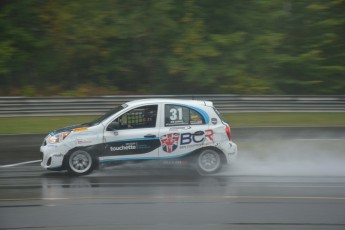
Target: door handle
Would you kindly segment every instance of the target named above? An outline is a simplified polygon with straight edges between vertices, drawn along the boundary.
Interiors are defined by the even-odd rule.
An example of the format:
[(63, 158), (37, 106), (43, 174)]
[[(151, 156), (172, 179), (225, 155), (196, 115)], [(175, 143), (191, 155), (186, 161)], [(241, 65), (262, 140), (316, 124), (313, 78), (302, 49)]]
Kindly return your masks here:
[(143, 137), (145, 138), (155, 138), (157, 136), (152, 134), (148, 134)]

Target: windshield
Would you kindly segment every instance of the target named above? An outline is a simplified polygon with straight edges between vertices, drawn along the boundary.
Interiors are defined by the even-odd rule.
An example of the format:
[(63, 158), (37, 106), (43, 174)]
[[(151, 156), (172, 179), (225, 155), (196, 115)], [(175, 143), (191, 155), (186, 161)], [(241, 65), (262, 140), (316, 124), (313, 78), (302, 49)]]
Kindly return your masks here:
[(103, 115), (99, 117), (91, 122), (87, 123), (91, 126), (97, 125), (104, 120), (108, 118), (114, 114), (118, 112), (127, 107), (127, 105), (125, 104), (122, 105), (117, 107), (110, 110)]

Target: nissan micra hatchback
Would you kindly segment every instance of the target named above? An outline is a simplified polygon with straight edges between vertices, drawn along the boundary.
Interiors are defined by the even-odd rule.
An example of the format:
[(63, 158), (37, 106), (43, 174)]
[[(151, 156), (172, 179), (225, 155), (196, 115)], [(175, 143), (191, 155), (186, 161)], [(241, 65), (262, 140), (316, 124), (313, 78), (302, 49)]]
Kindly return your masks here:
[(187, 167), (194, 167), (200, 174), (210, 174), (219, 171), (223, 165), (229, 163), (237, 157), (237, 146), (232, 140), (229, 124), (226, 123), (210, 101), (183, 100), (167, 99), (145, 99), (132, 101), (113, 109), (92, 122), (68, 127), (51, 132), (45, 139), (40, 149), (42, 157), (41, 166), (49, 170), (65, 170), (74, 175), (85, 175), (108, 163), (121, 163), (131, 161), (141, 161), (156, 160), (168, 162), (186, 162)]

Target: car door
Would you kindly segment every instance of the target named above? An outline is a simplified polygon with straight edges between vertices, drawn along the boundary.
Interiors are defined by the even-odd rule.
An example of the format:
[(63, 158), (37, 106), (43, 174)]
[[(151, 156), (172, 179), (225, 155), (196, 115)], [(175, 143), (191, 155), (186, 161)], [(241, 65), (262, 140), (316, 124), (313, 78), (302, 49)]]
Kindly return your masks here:
[(158, 104), (147, 104), (149, 105), (138, 106), (113, 119), (105, 128), (104, 135), (104, 148), (100, 158), (101, 162), (121, 160), (130, 160), (153, 159), (158, 157), (158, 149), (161, 145), (158, 137), (159, 131), (157, 127), (157, 122), (159, 118), (158, 109)]
[(212, 134), (208, 124), (209, 118), (206, 112), (199, 108), (187, 105), (175, 104), (164, 104), (164, 115), (161, 129), (159, 134), (162, 146), (159, 149), (159, 156), (161, 159), (168, 158), (176, 158), (184, 156), (206, 145), (209, 140), (211, 142)]

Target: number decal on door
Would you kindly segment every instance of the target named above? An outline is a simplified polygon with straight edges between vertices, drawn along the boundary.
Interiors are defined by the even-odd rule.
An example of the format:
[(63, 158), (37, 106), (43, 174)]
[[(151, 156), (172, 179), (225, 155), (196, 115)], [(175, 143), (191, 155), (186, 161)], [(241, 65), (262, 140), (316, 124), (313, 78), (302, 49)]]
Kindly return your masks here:
[(183, 115), (182, 113), (182, 109), (181, 107), (177, 109), (175, 108), (171, 108), (170, 111), (170, 116), (171, 114), (170, 119), (171, 121), (182, 120)]

